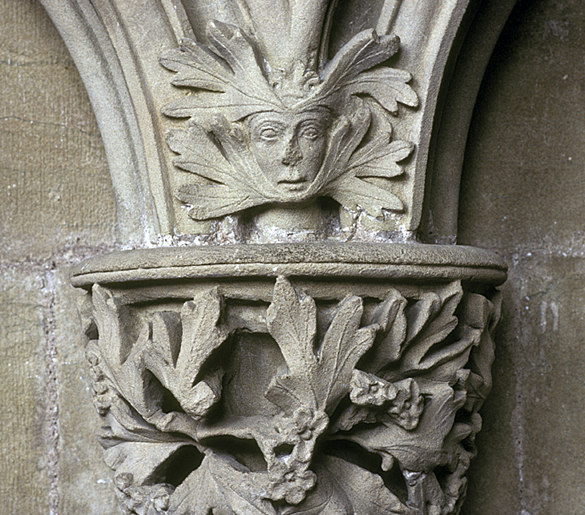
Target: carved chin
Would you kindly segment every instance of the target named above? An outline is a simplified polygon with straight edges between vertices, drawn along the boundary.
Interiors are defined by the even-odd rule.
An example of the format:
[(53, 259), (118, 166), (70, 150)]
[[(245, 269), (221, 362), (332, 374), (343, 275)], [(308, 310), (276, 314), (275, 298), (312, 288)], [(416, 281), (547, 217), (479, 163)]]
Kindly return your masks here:
[(311, 187), (312, 183), (308, 181), (289, 182), (283, 181), (277, 184), (277, 188), (279, 195), (279, 202), (284, 203), (297, 203), (309, 200), (314, 197), (314, 193)]

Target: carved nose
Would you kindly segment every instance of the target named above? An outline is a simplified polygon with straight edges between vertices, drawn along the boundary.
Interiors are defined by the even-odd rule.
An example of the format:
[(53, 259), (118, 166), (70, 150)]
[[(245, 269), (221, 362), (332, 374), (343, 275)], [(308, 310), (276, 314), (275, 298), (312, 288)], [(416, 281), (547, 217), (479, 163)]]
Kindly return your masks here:
[(281, 161), (285, 165), (289, 166), (293, 166), (297, 164), (303, 157), (302, 153), (296, 140), (292, 139), (288, 143)]

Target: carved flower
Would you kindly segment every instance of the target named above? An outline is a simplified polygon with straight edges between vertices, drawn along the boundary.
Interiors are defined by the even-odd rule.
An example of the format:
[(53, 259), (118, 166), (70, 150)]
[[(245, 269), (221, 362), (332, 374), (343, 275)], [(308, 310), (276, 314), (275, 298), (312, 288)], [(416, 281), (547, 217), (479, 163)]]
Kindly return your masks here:
[[(383, 423), (395, 423), (408, 430), (413, 430), (417, 426), (424, 407), (424, 399), (421, 394), (417, 383), (411, 378), (395, 383), (391, 383), (371, 374), (358, 370), (354, 370), (350, 386), (350, 400), (356, 405), (378, 407), (385, 406), (387, 409), (382, 417)], [(366, 415), (362, 412), (361, 419), (366, 420)]]
[(424, 399), (420, 392), (418, 385), (413, 379), (409, 378), (394, 384), (397, 389), (397, 394), (390, 407), (384, 420), (390, 420), (407, 430), (412, 430), (416, 428), (424, 408)]
[(302, 406), (295, 410), (290, 417), (284, 416), (278, 417), (275, 422), (275, 431), (278, 437), (273, 440), (265, 452), (270, 483), (268, 496), (275, 501), (284, 499), (291, 504), (297, 504), (305, 498), (306, 492), (314, 487), (316, 480), (315, 474), (308, 469), (312, 459), (317, 438), (324, 432), (327, 427), (329, 420), (326, 414), (322, 411), (315, 412), (310, 408)]
[(372, 374), (366, 373), (359, 370), (354, 370), (350, 385), (350, 399), (355, 404), (365, 406), (369, 405), (378, 406), (382, 406), (385, 402), (390, 401), (395, 399), (398, 392), (396, 388), (390, 383), (379, 378)]
[(286, 472), (276, 481), (271, 484), (269, 488), (268, 495), (272, 500), (284, 500), (290, 504), (298, 504), (305, 499), (307, 491), (311, 490), (316, 485), (316, 476), (311, 470), (299, 470), (298, 468)]
[(293, 417), (295, 428), (299, 436), (304, 440), (309, 440), (317, 437), (324, 432), (328, 424), (329, 419), (323, 411), (319, 411), (315, 413), (310, 409), (303, 406), (294, 411)]
[(122, 496), (122, 502), (126, 513), (140, 515), (165, 515), (170, 505), (170, 496), (174, 490), (173, 486), (166, 484), (159, 484), (152, 486), (140, 486), (132, 484), (134, 479), (132, 474), (126, 473), (120, 473), (115, 478), (115, 483)]

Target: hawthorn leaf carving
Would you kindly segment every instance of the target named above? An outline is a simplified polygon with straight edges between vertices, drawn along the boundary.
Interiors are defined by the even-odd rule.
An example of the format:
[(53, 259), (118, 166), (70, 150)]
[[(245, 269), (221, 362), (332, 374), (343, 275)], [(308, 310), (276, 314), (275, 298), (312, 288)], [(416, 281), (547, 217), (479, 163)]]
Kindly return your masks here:
[(270, 503), (263, 498), (266, 486), (264, 475), (259, 473), (253, 473), (230, 457), (210, 452), (203, 460), (201, 464), (176, 490), (171, 499), (170, 511), (175, 515), (276, 515), (276, 511)]
[(339, 485), (352, 506), (352, 514), (357, 515), (416, 515), (414, 511), (404, 505), (385, 485), (381, 477), (354, 464), (342, 459), (331, 456), (325, 455), (321, 462), (321, 467), (326, 469)]
[(149, 388), (150, 374), (145, 367), (142, 356), (150, 338), (150, 326), (144, 325), (134, 342), (129, 329), (130, 315), (127, 307), (108, 290), (97, 284), (92, 289), (94, 316), (99, 334), (99, 342), (91, 343), (88, 348), (89, 357), (95, 361), (103, 380), (99, 381), (106, 394), (111, 388), (115, 393), (111, 397), (110, 409), (118, 410), (120, 420), (125, 420), (131, 428), (137, 424), (123, 401), (117, 399), (117, 394), (121, 395), (146, 421), (161, 409), (162, 396)]
[(360, 364), (361, 369), (369, 372), (378, 373), (390, 364), (396, 362), (400, 357), (404, 346), (406, 342), (407, 326), (405, 311), (407, 304), (407, 299), (400, 294), (397, 290), (392, 289), (385, 300), (376, 307), (371, 318), (370, 323), (376, 323), (381, 327), (375, 344), (372, 348), (366, 355)]
[(314, 300), (305, 294), (297, 292), (286, 278), (279, 277), (275, 285), (273, 301), (268, 310), (267, 321), (269, 331), (281, 349), (287, 368), (274, 377), (266, 393), (267, 398), (287, 412), (300, 405), (331, 414), (339, 402), (348, 392), (352, 372), (357, 362), (368, 348), (372, 345), (377, 329), (376, 324), (359, 329), (363, 310), (362, 299), (354, 296), (348, 297), (342, 301), (328, 329), (318, 350), (315, 349), (316, 321), (316, 309)]
[(382, 466), (383, 470), (391, 470), (395, 458), (403, 469), (411, 471), (428, 472), (445, 461), (444, 441), (453, 426), (456, 413), (465, 402), (465, 392), (456, 391), (444, 383), (437, 383), (428, 394), (428, 398), (418, 426), (413, 430), (406, 429), (390, 421), (383, 425), (358, 428), (343, 437), (359, 444), (370, 451), (379, 453), (383, 458)]
[[(203, 418), (220, 396), (223, 371), (220, 370), (203, 378), (198, 377), (202, 367), (210, 356), (227, 338), (229, 334), (227, 327), (219, 322), (222, 309), (222, 302), (217, 287), (201, 294), (183, 305), (180, 316), (181, 323), (177, 324), (173, 316), (169, 313), (161, 312), (156, 314), (153, 321), (153, 335), (144, 353), (144, 360), (147, 367), (176, 398), (187, 414), (197, 420)], [(177, 334), (177, 329), (182, 327), (182, 335)]]

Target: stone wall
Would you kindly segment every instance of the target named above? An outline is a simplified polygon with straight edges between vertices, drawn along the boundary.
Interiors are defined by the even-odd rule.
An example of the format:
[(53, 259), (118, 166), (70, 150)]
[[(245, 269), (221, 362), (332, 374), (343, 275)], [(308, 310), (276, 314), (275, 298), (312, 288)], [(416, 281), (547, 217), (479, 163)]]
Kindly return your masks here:
[[(583, 217), (584, 169), (583, 99), (585, 40), (585, 9), (580, 0), (524, 0), (519, 2), (502, 36), (484, 80), (472, 126), (463, 176), (458, 242), (500, 251), (510, 264), (510, 278), (504, 287), (504, 313), (498, 340), (493, 393), (484, 408), (484, 429), (478, 438), (479, 455), (471, 469), (469, 495), (463, 514), (574, 515), (585, 507), (583, 426), (585, 422), (585, 384), (580, 374), (585, 358)], [(116, 247), (115, 203), (101, 140), (84, 87), (59, 36), (38, 2), (30, 0), (0, 0), (0, 78), (0, 241), (0, 307), (3, 323), (0, 332), (0, 386), (2, 399), (0, 465), (2, 512), (11, 515), (24, 513), (69, 515), (116, 513), (109, 476), (92, 430), (99, 421), (91, 404), (75, 307), (81, 296), (68, 285), (68, 267), (84, 258)]]

